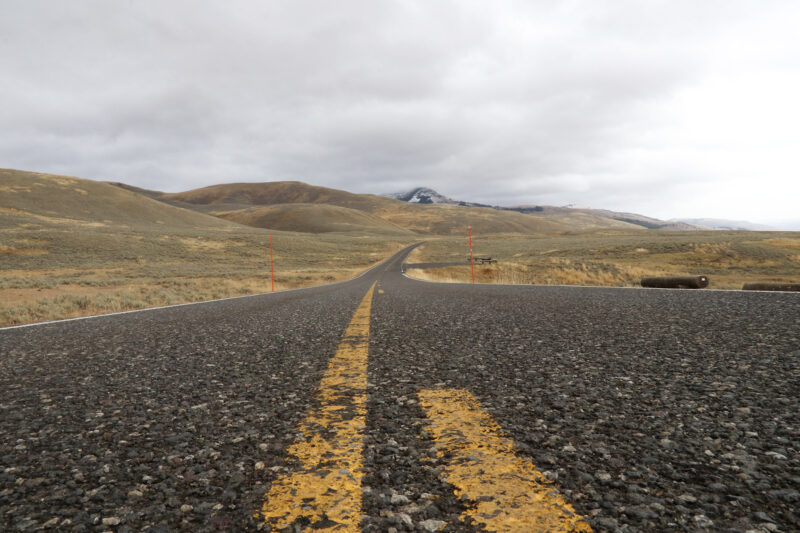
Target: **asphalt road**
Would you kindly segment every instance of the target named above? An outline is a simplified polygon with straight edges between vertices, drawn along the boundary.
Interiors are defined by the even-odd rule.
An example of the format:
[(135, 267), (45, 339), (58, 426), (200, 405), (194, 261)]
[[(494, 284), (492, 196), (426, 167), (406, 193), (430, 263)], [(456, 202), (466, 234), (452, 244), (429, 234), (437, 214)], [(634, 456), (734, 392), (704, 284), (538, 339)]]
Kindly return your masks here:
[[(269, 490), (299, 468), (292, 446), (312, 439), (304, 434), (311, 413), (326, 407), (320, 397), (332, 358), (350, 345), (344, 333), (374, 282), (369, 323), (365, 422), (351, 426), (363, 436), (359, 529), (368, 531), (482, 531), (488, 528), (468, 514), (483, 500), (453, 486), (459, 455), (437, 433), (428, 399), (435, 391), (463, 391), (513, 444), (513, 460), (533, 464), (594, 531), (800, 531), (800, 298), (798, 294), (529, 286), (442, 285), (410, 280), (400, 274), (401, 254), (354, 281), (304, 290), (0, 331), (0, 531), (214, 531), (269, 529), (259, 515)], [(300, 531), (309, 523), (300, 519), (286, 531)], [(330, 520), (315, 523), (316, 528), (337, 525)]]

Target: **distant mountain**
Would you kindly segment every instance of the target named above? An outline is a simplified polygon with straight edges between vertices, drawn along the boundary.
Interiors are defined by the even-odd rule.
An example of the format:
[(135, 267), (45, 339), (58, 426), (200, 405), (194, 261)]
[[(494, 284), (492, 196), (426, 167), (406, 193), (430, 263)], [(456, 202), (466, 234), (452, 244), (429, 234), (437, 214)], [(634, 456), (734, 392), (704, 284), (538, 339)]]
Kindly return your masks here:
[(387, 195), (358, 194), (294, 181), (290, 182), (237, 183), (216, 185), (179, 193), (165, 193), (141, 189), (123, 184), (114, 184), (133, 193), (166, 203), (253, 227), (313, 233), (344, 232), (414, 233), (425, 235), (458, 235), (470, 224), (477, 233), (548, 233), (564, 231), (607, 229), (632, 230), (691, 231), (715, 229), (760, 230), (772, 229), (746, 222), (705, 219), (661, 220), (637, 214), (573, 206), (564, 207), (531, 205), (500, 207), (454, 200), (426, 187), (418, 187), (406, 192)]
[(709, 229), (689, 222), (673, 220), (665, 221), (632, 213), (621, 213), (608, 210), (594, 209), (572, 205), (562, 207), (548, 206), (527, 206), (505, 207), (469, 202), (458, 201), (442, 195), (430, 188), (424, 187), (418, 187), (406, 192), (387, 194), (386, 196), (408, 203), (451, 205), (474, 207), (486, 207), (501, 211), (511, 211), (534, 216), (539, 218), (561, 223), (580, 229), (600, 228), (604, 227), (624, 229), (642, 228), (669, 231), (689, 231)]
[(541, 206), (520, 206), (507, 209), (530, 214), (537, 213), (543, 215), (560, 215), (564, 216), (581, 214), (587, 216), (616, 221), (636, 227), (666, 231), (693, 231), (702, 230), (707, 228), (680, 221), (665, 221), (633, 213), (617, 212), (608, 210), (569, 206), (563, 207)]
[(672, 221), (690, 224), (718, 230), (731, 230), (754, 231), (774, 231), (775, 228), (768, 226), (745, 221), (732, 220), (708, 218), (694, 218), (692, 219), (673, 219)]
[[(314, 233), (351, 231), (408, 232), (425, 235), (441, 235), (462, 234), (470, 224), (477, 233), (552, 233), (576, 228), (559, 222), (517, 213), (473, 207), (465, 204), (436, 204), (418, 201), (411, 203), (383, 196), (353, 193), (292, 181), (288, 182), (236, 183), (216, 185), (179, 193), (158, 193), (154, 191), (139, 192), (172, 205), (201, 212), (254, 227)], [(329, 209), (329, 205), (347, 209)]]
[(424, 187), (418, 187), (409, 191), (403, 192), (386, 194), (385, 196), (409, 203), (432, 204), (458, 205), (460, 202), (444, 196), (432, 189)]

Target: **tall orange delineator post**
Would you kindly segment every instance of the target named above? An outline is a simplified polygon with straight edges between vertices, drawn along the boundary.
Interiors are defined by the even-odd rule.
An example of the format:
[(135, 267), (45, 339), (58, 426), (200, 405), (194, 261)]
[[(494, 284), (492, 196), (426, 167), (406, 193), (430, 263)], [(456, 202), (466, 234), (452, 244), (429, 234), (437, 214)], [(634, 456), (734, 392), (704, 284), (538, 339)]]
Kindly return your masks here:
[(471, 226), (468, 226), (469, 242), (470, 259), (472, 275), (472, 283), (475, 284), (474, 263), (472, 246), (471, 233)]
[(274, 277), (273, 251), (272, 233), (271, 235), (270, 233), (270, 258), (271, 280), (271, 288), (272, 292), (275, 292)]

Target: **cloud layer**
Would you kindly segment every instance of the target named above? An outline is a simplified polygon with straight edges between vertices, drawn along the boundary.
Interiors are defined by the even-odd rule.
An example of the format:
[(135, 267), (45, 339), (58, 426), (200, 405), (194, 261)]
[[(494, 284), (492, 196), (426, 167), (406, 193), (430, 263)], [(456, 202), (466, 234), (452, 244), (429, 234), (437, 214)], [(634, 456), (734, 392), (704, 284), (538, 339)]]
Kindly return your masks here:
[(7, 0), (0, 7), (0, 166), (123, 181), (145, 187), (171, 191), (236, 180), (297, 180), (360, 192), (390, 192), (424, 184), (459, 199), (501, 204), (573, 204), (640, 212), (658, 217), (691, 216), (742, 218), (800, 228), (798, 141), (800, 78), (800, 5), (794, 2), (551, 2), (403, 1), (283, 2), (139, 1), (135, 2)]

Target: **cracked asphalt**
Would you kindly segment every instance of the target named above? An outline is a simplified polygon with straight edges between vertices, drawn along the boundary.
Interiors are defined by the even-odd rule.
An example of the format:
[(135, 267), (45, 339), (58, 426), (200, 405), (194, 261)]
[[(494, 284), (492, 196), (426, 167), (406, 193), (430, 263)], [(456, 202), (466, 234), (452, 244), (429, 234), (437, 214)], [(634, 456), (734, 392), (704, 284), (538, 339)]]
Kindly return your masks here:
[(481, 531), (480, 526), (461, 515), (476, 503), (456, 495), (442, 474), (448, 458), (428, 430), (418, 392), (443, 388), (468, 390), (514, 442), (515, 454), (532, 462), (596, 531), (800, 531), (800, 297), (793, 293), (438, 284), (410, 280), (399, 273), (404, 251), (353, 281), (310, 289), (0, 331), (0, 529), (6, 531), (246, 531), (260, 528), (256, 515), (272, 482), (294, 467), (286, 453), (305, 414), (315, 406), (315, 392), (353, 314), (371, 284), (377, 281), (370, 326), (361, 530), (366, 531)]

